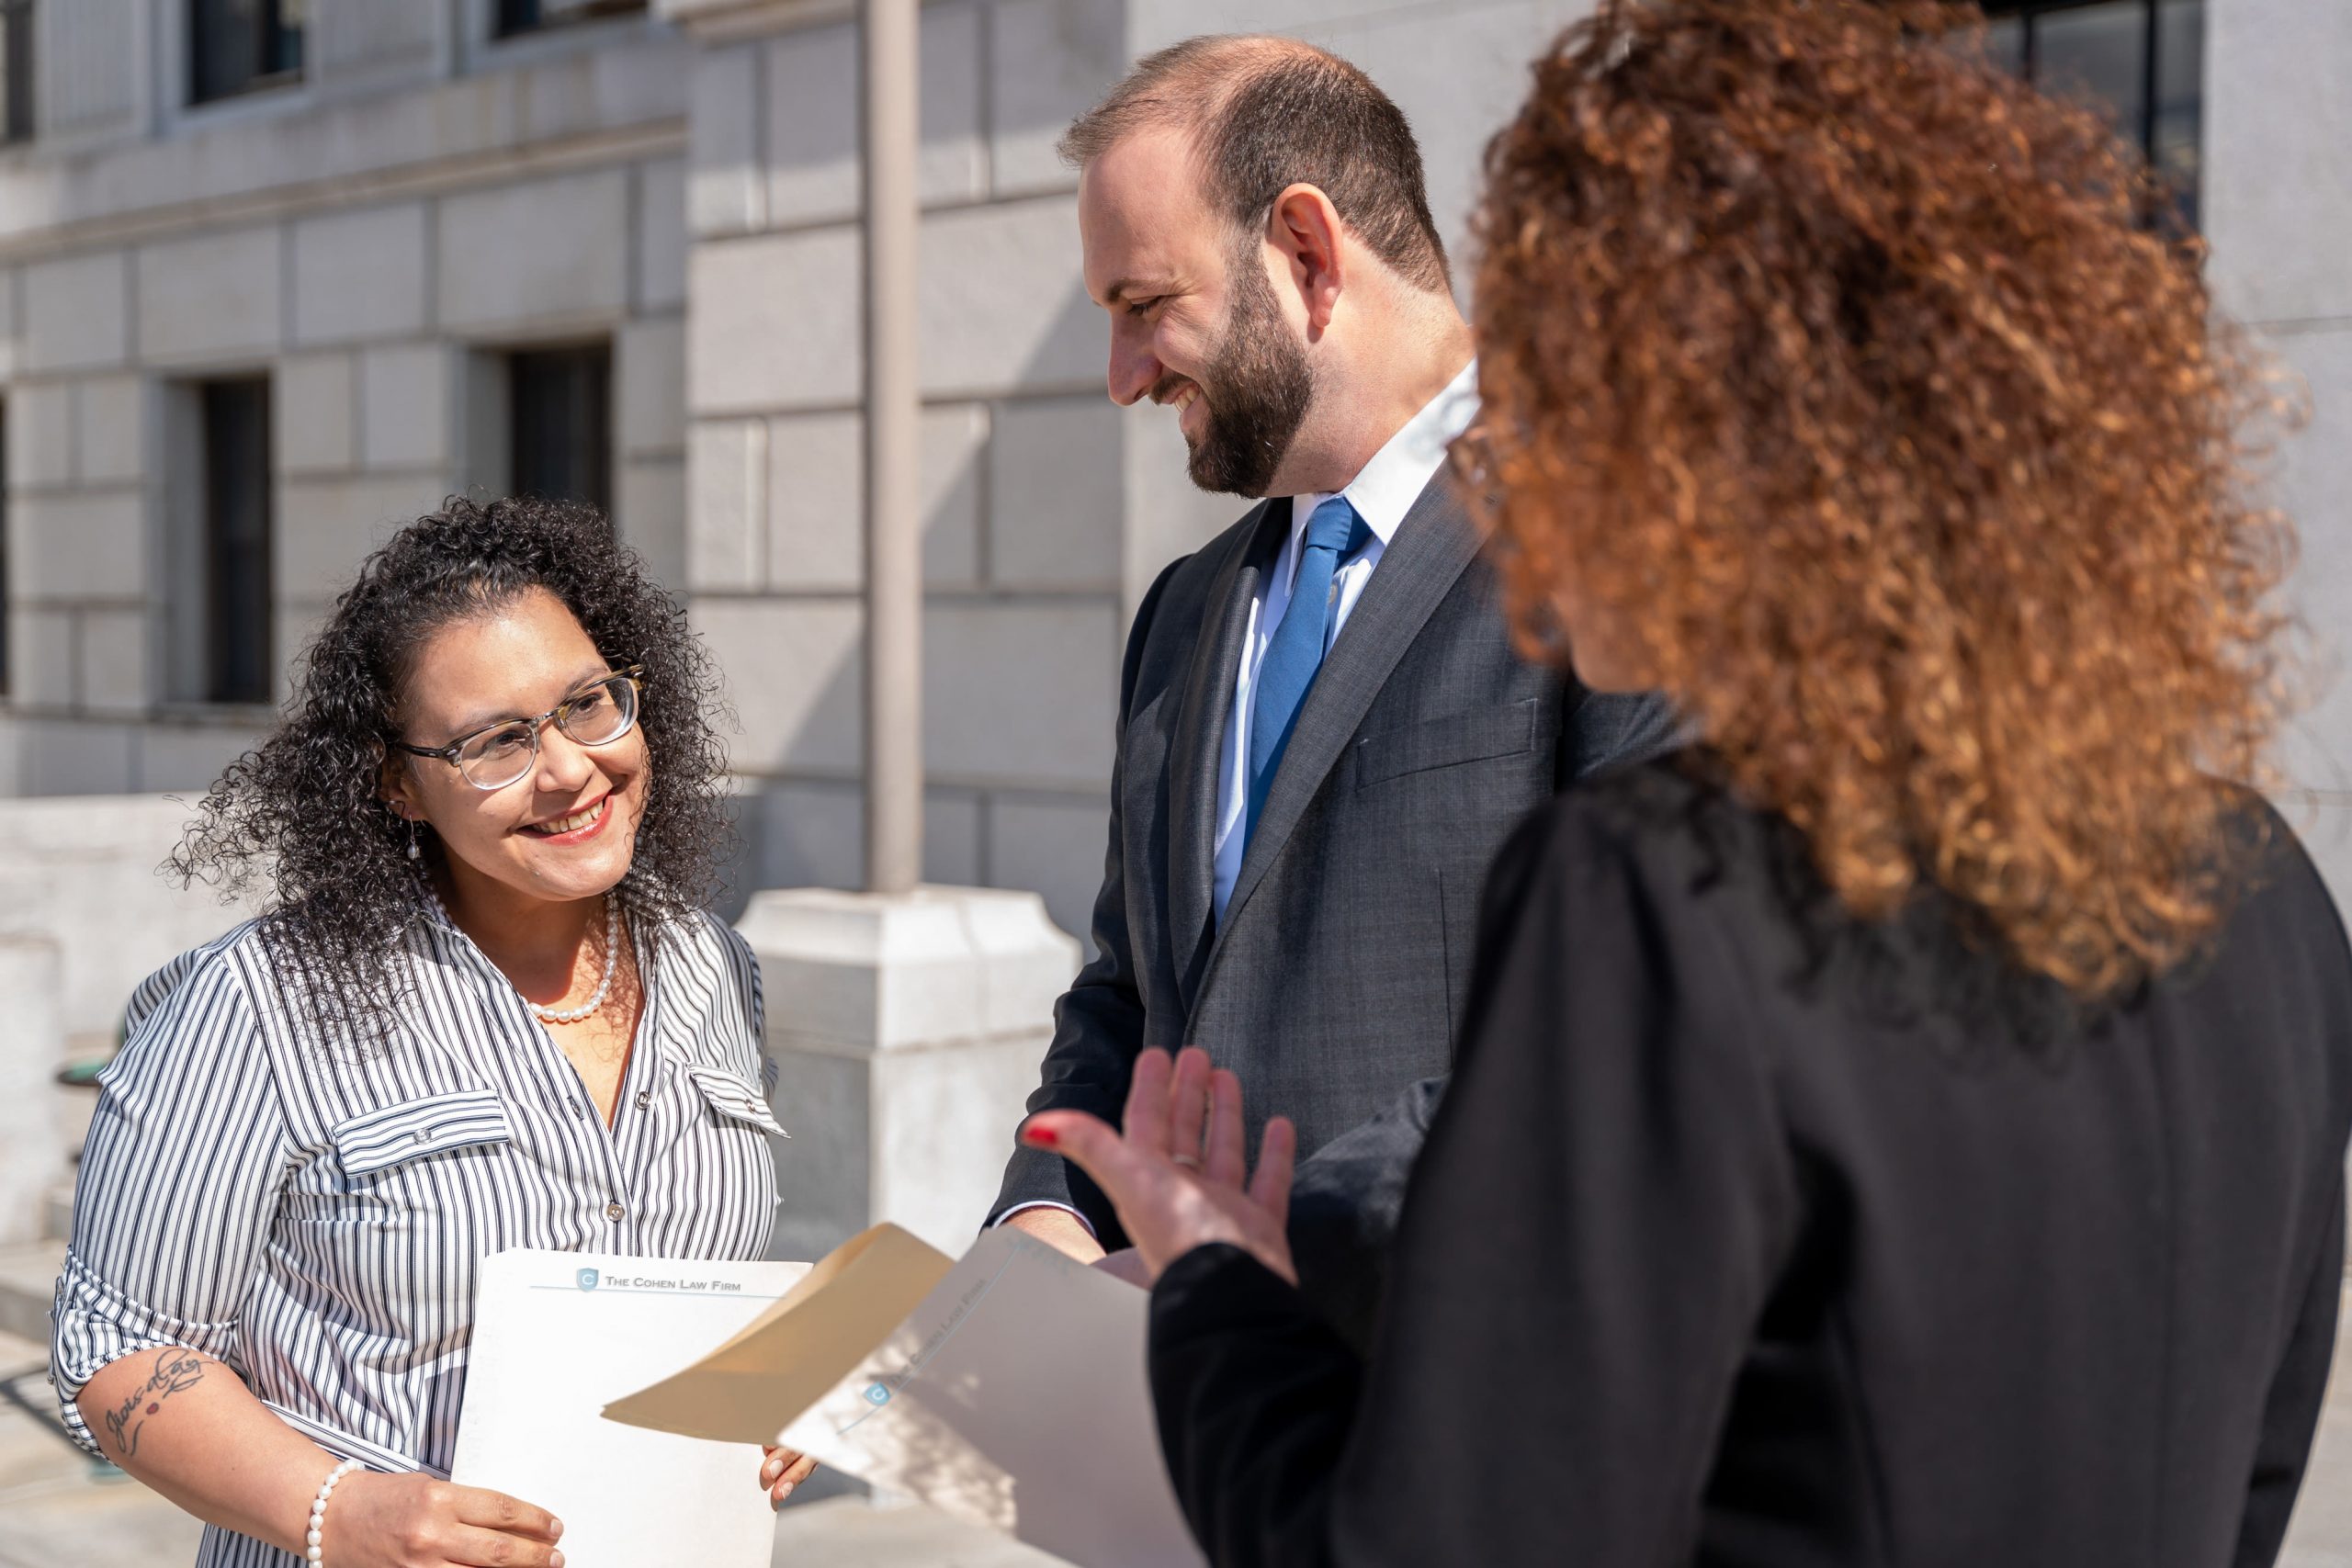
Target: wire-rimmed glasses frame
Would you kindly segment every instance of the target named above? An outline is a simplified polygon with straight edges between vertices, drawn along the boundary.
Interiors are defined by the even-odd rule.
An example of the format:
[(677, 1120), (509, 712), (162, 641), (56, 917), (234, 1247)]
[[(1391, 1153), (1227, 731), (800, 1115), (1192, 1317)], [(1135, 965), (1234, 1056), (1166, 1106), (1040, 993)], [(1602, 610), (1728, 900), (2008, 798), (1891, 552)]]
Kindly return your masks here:
[[(413, 755), (440, 760), (454, 767), (469, 784), (485, 792), (504, 788), (528, 775), (537, 763), (543, 730), (551, 721), (569, 739), (590, 749), (615, 744), (635, 728), (639, 714), (644, 666), (634, 663), (582, 686), (548, 711), (535, 716), (502, 720), (468, 733), (442, 747), (423, 747), (391, 737), (390, 745)], [(618, 716), (608, 733), (584, 733), (575, 726), (587, 705), (608, 697)], [(487, 749), (502, 735), (519, 729), (528, 744), (502, 755)], [(469, 749), (479, 749), (470, 759), (467, 754)], [(517, 764), (506, 771), (509, 761)]]

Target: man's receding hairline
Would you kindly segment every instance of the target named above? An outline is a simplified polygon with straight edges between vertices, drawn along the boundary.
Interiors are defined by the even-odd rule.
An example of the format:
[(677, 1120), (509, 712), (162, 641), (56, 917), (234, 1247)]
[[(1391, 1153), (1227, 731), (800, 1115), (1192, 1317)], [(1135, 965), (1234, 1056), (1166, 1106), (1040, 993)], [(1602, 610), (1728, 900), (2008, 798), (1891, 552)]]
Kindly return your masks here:
[[(1149, 130), (1173, 130), (1182, 136), (1195, 157), (1204, 150), (1204, 135), (1234, 96), (1255, 79), (1286, 62), (1308, 62), (1351, 71), (1359, 70), (1337, 54), (1300, 39), (1268, 34), (1217, 34), (1183, 40), (1169, 50), (1195, 50), (1157, 78), (1147, 90), (1117, 102), (1110, 134), (1091, 147), (1074, 144), (1067, 134), (1060, 149), (1065, 162), (1081, 171), (1116, 146)], [(1071, 132), (1093, 123), (1112, 103), (1107, 101), (1081, 118)]]
[(1291, 177), (1321, 187), (1339, 214), (1385, 265), (1419, 288), (1442, 292), (1451, 283), (1442, 238), (1429, 209), (1422, 155), (1404, 113), (1363, 70), (1339, 54), (1296, 39), (1265, 34), (1216, 34), (1187, 39), (1143, 57), (1098, 105), (1073, 120), (1056, 149), (1086, 183), (1102, 158), (1147, 134), (1172, 135), (1212, 209), (1245, 231), (1261, 220), (1274, 195), (1266, 183), (1286, 160), (1299, 161)]

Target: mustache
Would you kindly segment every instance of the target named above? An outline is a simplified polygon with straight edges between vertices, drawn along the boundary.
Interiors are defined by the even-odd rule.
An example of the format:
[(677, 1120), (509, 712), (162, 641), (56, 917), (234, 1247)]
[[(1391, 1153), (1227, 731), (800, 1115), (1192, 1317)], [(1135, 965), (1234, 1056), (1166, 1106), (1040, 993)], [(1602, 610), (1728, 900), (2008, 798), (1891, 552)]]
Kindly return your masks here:
[(1164, 405), (1187, 387), (1199, 387), (1200, 383), (1193, 378), (1170, 373), (1154, 383), (1148, 395), (1155, 405)]

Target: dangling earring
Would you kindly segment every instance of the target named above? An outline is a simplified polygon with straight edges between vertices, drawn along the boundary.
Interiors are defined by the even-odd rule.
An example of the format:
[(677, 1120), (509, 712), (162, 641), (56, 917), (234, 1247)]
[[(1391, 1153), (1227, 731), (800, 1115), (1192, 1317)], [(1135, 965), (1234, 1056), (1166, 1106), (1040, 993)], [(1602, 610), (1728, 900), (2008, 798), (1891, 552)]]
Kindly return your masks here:
[(406, 858), (412, 863), (418, 862), (421, 856), (417, 821), (413, 818), (407, 818), (407, 837)]

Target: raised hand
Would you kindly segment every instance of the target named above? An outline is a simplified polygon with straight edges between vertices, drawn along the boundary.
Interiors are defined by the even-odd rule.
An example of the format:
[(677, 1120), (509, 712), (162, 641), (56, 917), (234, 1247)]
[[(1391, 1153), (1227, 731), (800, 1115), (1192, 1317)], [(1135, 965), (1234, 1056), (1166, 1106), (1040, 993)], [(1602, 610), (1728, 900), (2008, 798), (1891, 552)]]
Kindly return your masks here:
[(1255, 1176), (1247, 1172), (1240, 1085), (1231, 1071), (1213, 1068), (1206, 1052), (1189, 1047), (1172, 1063), (1164, 1050), (1145, 1051), (1136, 1060), (1124, 1115), (1124, 1134), (1084, 1111), (1043, 1111), (1025, 1122), (1019, 1135), (1029, 1145), (1065, 1156), (1086, 1172), (1111, 1200), (1151, 1280), (1187, 1251), (1217, 1241), (1240, 1246), (1283, 1279), (1295, 1283), (1285, 1225), (1295, 1145), (1295, 1130), (1285, 1118), (1272, 1118), (1264, 1129)]

